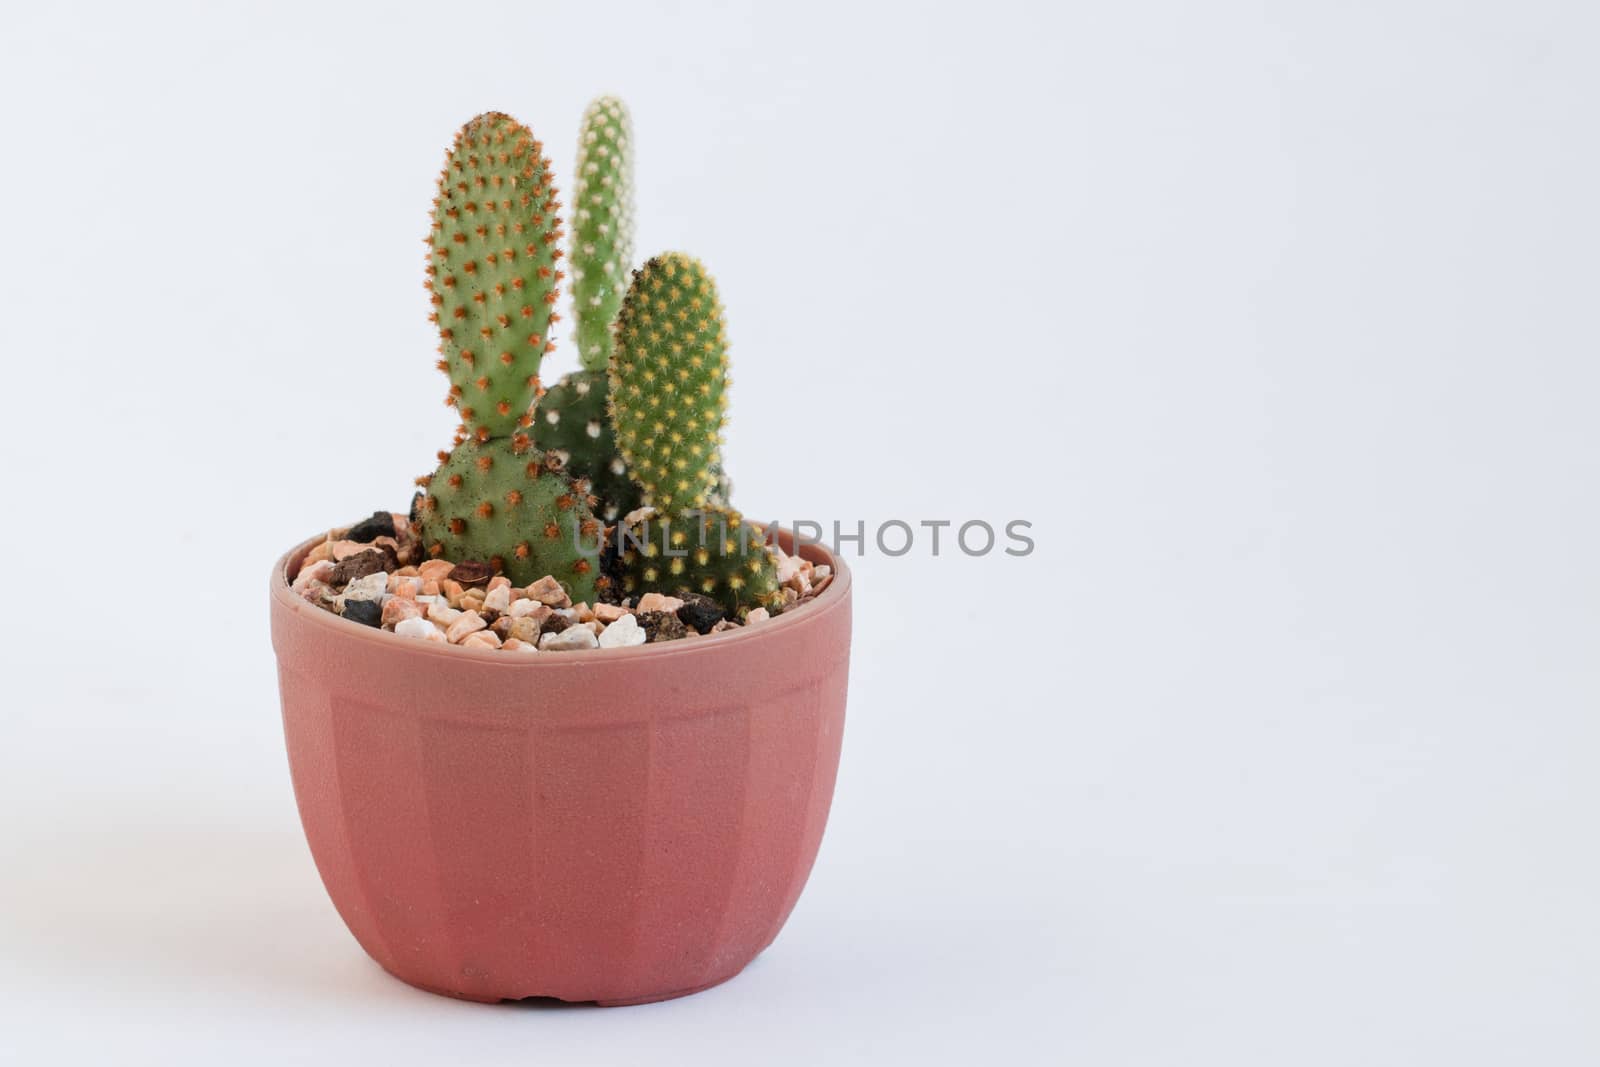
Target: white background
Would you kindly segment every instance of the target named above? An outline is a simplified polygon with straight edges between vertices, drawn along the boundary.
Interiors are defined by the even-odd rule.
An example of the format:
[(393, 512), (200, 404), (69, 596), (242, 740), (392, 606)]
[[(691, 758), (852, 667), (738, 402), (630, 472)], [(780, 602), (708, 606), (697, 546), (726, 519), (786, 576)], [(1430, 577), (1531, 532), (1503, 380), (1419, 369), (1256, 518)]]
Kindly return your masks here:
[[(22, 1063), (1023, 1063), (1272, 1065), (1593, 1064), (1600, 1058), (1597, 812), (1597, 285), (1600, 281), (1595, 5), (1573, 2), (555, 5), (15, 5), (0, 35), (5, 608), (0, 613), (0, 1060)], [(743, 509), (763, 518), (1033, 521), (1033, 556), (860, 558), (850, 714), (833, 818), (810, 885), (782, 937), (741, 978), (701, 996), (643, 1008), (481, 1007), (422, 994), (387, 977), (363, 956), (326, 901), (298, 827), (282, 747), (265, 607), (268, 564), (305, 535), (407, 497), (451, 429), (426, 318), (421, 237), (441, 152), (461, 121), (492, 107), (531, 122), (569, 185), (578, 116), (598, 91), (622, 93), (637, 121), (640, 253), (679, 248), (702, 256), (721, 281), (735, 349), (730, 463)]]

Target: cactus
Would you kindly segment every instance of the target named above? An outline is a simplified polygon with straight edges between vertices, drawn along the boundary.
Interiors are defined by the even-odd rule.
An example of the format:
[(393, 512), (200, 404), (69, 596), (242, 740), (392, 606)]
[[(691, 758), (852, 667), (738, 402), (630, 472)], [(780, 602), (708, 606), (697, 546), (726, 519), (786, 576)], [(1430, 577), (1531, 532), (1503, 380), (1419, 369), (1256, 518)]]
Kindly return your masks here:
[(430, 556), (457, 560), (476, 559), (492, 564), (518, 586), (548, 574), (560, 580), (575, 600), (596, 600), (597, 552), (604, 531), (590, 510), (589, 486), (583, 480), (571, 481), (559, 469), (559, 462), (533, 448), (524, 435), (514, 439), (493, 438), (486, 442), (464, 441), (449, 453), (440, 453), (441, 467), (425, 481), (426, 492), (418, 507), (423, 545)]
[(622, 302), (632, 262), (633, 236), (633, 166), (631, 121), (623, 103), (613, 96), (596, 98), (585, 111), (579, 143), (573, 210), (572, 269), (576, 335), (582, 367), (591, 371), (605, 370), (610, 360), (612, 348), (612, 326)]
[(566, 375), (540, 399), (535, 416), (534, 434), (538, 446), (560, 456), (572, 476), (588, 478), (599, 501), (597, 513), (610, 522), (638, 507), (642, 502), (641, 490), (633, 482), (617, 449), (606, 406), (609, 388), (606, 372), (582, 370)]
[(699, 261), (676, 252), (651, 258), (636, 274), (624, 300), (615, 330), (616, 346), (609, 369), (611, 418), (621, 456), (635, 480), (659, 510), (672, 516), (702, 505), (717, 484), (725, 406), (727, 359), (723, 314), (714, 283)]
[(616, 449), (608, 414), (609, 381), (606, 372), (613, 346), (612, 327), (621, 302), (631, 263), (633, 230), (631, 123), (624, 105), (616, 97), (602, 96), (592, 102), (585, 114), (579, 143), (571, 259), (575, 335), (583, 368), (563, 377), (539, 402), (534, 425), (535, 443), (564, 457), (570, 474), (591, 480), (602, 516), (611, 521), (639, 507), (641, 496)]
[(508, 436), (518, 425), (527, 425), (529, 408), (538, 395), (541, 357), (554, 345), (548, 336), (559, 292), (562, 227), (550, 167), (531, 131), (507, 115), (491, 112), (473, 119), (458, 133), (439, 181), (429, 245), (428, 282), (441, 339), (439, 364), (452, 381), (447, 402), (457, 408), (469, 433), (478, 440)]
[[(560, 456), (571, 476), (587, 478), (598, 501), (595, 513), (610, 523), (651, 501), (632, 479), (616, 447), (615, 438), (607, 407), (609, 385), (606, 373), (580, 370), (566, 375), (540, 399), (535, 416), (534, 434), (537, 445)], [(705, 500), (707, 506), (726, 506), (731, 496), (731, 482), (719, 464), (712, 469), (713, 485)]]
[(458, 134), (440, 178), (429, 244), (428, 279), (441, 340), (439, 366), (452, 381), (447, 403), (456, 407), (463, 421), (453, 452), (441, 453), (439, 470), (418, 480), (426, 491), (416, 507), (424, 546), (433, 557), (489, 561), (519, 585), (549, 574), (563, 582), (575, 600), (595, 600), (599, 592), (597, 546), (585, 554), (577, 544), (596, 545), (602, 532), (590, 509), (588, 482), (569, 480), (558, 460), (538, 449), (525, 429), (531, 422), (529, 408), (540, 392), (538, 375), (558, 297), (561, 224), (557, 194), (541, 146), (528, 129), (505, 114), (489, 113), (471, 120)]
[(715, 286), (702, 264), (683, 254), (670, 253), (652, 259), (636, 272), (617, 322), (610, 374), (610, 408), (614, 430), (628, 470), (660, 517), (639, 520), (620, 534), (619, 576), (623, 593), (692, 591), (713, 597), (731, 612), (781, 604), (774, 556), (758, 533), (725, 503), (729, 485), (721, 466), (720, 449), (727, 379), (725, 325)]
[(559, 293), (562, 222), (550, 168), (531, 132), (503, 113), (480, 115), (458, 133), (440, 180), (429, 244), (429, 285), (441, 338), (439, 367), (451, 378), (450, 402), (463, 420), (453, 451), (440, 454), (439, 470), (418, 480), (424, 490), (413, 506), (423, 544), (431, 556), (488, 561), (519, 585), (549, 574), (561, 581), (575, 600), (597, 600), (611, 590), (598, 550), (604, 531), (593, 510), (602, 498), (608, 520), (649, 502), (662, 518), (642, 520), (606, 565), (626, 593), (687, 590), (713, 597), (734, 613), (781, 604), (775, 558), (752, 527), (726, 505), (728, 484), (720, 463), (728, 364), (722, 307), (713, 281), (698, 261), (676, 252), (655, 257), (635, 273), (625, 294), (619, 286), (632, 252), (631, 133), (626, 112), (616, 99), (602, 96), (587, 111), (579, 155), (579, 182), (572, 253), (576, 331), (583, 367), (541, 398), (539, 371)]
[(777, 607), (782, 603), (776, 576), (776, 559), (759, 530), (745, 522), (736, 510), (706, 507), (668, 518), (648, 518), (637, 521), (617, 537), (621, 547), (622, 593), (632, 596), (647, 591), (675, 592), (684, 589), (711, 597), (736, 616), (756, 606)]

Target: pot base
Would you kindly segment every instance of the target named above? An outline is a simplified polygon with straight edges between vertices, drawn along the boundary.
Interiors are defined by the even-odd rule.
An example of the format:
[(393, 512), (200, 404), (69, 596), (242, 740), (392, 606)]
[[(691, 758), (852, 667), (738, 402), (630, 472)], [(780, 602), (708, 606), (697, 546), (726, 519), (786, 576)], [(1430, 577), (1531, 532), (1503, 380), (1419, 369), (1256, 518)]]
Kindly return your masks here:
[(560, 998), (534, 994), (523, 998), (503, 998), (474, 996), (463, 992), (420, 984), (409, 980), (385, 968), (385, 973), (423, 992), (469, 1002), (483, 1004), (517, 1003), (521, 1000), (542, 999), (555, 1001), (564, 1006), (596, 1005), (602, 1007), (622, 1007), (649, 1004), (686, 997), (721, 985), (742, 973), (743, 968), (728, 975), (700, 985), (675, 991), (630, 998), (567, 1001)]

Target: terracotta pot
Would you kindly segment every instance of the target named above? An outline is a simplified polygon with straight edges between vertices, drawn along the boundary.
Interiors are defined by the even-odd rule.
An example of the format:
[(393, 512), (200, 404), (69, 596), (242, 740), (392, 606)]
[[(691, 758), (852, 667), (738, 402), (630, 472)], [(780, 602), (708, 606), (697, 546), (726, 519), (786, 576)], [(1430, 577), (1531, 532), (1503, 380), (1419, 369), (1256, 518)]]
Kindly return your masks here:
[(301, 818), (318, 870), (340, 915), (365, 951), (394, 976), (431, 991), (484, 1002), (540, 996), (608, 1004), (640, 1003), (692, 993), (732, 978), (775, 939), (805, 884), (820, 844), (834, 788), (844, 719), (851, 624), (850, 572), (827, 552), (808, 546), (805, 556), (834, 567), (837, 578), (808, 608), (734, 633), (632, 648), (528, 655), (435, 645), (347, 622), (298, 598), (286, 584), (315, 540), (279, 559), (272, 572), (271, 617), (290, 767)]

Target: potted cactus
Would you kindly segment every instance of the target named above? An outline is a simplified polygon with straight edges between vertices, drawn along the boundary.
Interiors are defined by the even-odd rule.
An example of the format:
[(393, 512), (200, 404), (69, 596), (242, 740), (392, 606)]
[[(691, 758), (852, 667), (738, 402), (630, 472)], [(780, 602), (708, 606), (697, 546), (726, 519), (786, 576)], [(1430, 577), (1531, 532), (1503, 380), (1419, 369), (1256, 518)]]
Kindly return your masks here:
[[(632, 270), (632, 147), (628, 115), (619, 100), (603, 96), (587, 110), (580, 141), (569, 255), (553, 172), (537, 138), (508, 114), (485, 113), (463, 126), (447, 155), (428, 237), (427, 277), (449, 402), (461, 417), (454, 444), (420, 482), (409, 508), (327, 531), (289, 551), (272, 569), (272, 626), (293, 784), (309, 844), (333, 903), (365, 951), (397, 977), (435, 992), (484, 1001), (538, 996), (616, 1004), (679, 996), (730, 978), (776, 937), (810, 872), (830, 804), (843, 723), (850, 629), (850, 574), (830, 553), (746, 521), (730, 505), (721, 456), (729, 364), (723, 309), (712, 278), (695, 258), (668, 252)], [(540, 378), (569, 269), (580, 366), (545, 393)]]

